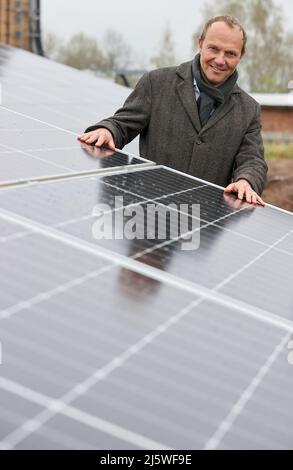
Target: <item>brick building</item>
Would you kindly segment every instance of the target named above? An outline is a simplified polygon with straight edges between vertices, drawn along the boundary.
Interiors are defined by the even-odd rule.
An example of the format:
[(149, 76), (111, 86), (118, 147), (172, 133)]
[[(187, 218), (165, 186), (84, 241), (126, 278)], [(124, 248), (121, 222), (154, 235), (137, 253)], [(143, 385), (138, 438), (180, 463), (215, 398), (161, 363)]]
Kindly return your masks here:
[(265, 140), (270, 140), (293, 141), (293, 93), (275, 94), (266, 94), (256, 93), (251, 95), (261, 104), (262, 118), (263, 136)]
[(21, 48), (38, 54), (43, 55), (41, 43), (40, 24), (40, 0), (0, 0), (0, 43), (8, 44), (12, 46)]

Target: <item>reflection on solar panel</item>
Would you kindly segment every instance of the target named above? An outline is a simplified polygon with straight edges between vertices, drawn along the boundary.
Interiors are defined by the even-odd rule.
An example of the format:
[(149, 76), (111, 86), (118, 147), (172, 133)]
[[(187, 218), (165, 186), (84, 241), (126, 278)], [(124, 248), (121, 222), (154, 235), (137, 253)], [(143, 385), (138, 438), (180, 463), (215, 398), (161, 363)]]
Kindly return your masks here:
[[(254, 208), (223, 194), (222, 188), (121, 152), (112, 155), (76, 143), (75, 136), (90, 121), (111, 113), (126, 94), (122, 88), (21, 51), (0, 48), (2, 89), (0, 163), (1, 174), (0, 205), (0, 247), (2, 264), (0, 309), (2, 358), (0, 382), (0, 439), (2, 449), (173, 449), (287, 449), (292, 447), (293, 413), (291, 403), (293, 388), (293, 367), (290, 353), (292, 332), (293, 215), (271, 206)], [(181, 245), (186, 233), (160, 239), (154, 222), (154, 238), (95, 238), (93, 228), (98, 216), (93, 209), (107, 203), (108, 215), (122, 214), (122, 225), (130, 219), (131, 211), (139, 208), (144, 215), (150, 202), (160, 214), (173, 202), (188, 222), (199, 236), (197, 249), (185, 251)], [(187, 210), (192, 204), (200, 205), (200, 219)], [(136, 228), (144, 234), (143, 219), (137, 218)]]

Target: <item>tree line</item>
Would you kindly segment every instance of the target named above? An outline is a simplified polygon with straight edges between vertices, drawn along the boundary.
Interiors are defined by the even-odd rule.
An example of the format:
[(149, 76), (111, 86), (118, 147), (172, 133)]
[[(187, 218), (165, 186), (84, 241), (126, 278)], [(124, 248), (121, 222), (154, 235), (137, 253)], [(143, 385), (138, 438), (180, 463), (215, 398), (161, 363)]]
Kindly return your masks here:
[[(227, 14), (237, 17), (242, 23), (248, 34), (247, 51), (240, 65), (240, 83), (246, 90), (254, 92), (288, 92), (288, 83), (292, 80), (293, 60), (293, 33), (286, 30), (285, 19), (282, 9), (271, 0), (214, 0), (207, 0), (202, 7), (202, 21), (199, 29), (195, 31), (191, 39), (191, 56), (197, 51), (197, 39), (206, 20), (214, 15)], [(121, 33), (109, 29), (100, 42), (82, 33), (75, 34), (66, 43), (55, 35), (47, 33), (44, 39), (44, 47), (47, 57), (79, 69), (103, 69), (108, 70), (133, 68), (134, 52)], [(174, 65), (178, 64), (172, 30), (170, 26), (166, 25), (154, 55), (143, 68), (155, 68)], [(143, 61), (136, 59), (136, 63), (140, 62), (140, 68)]]

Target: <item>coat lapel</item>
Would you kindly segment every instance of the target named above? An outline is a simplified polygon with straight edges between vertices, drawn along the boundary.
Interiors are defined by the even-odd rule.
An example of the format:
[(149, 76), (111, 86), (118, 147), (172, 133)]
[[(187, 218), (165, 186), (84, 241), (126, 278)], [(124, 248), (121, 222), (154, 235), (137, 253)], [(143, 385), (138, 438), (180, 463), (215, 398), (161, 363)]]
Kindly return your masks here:
[(207, 130), (213, 126), (220, 120), (224, 118), (232, 109), (234, 106), (236, 101), (233, 96), (234, 95), (230, 95), (229, 100), (228, 102), (223, 104), (219, 109), (214, 112), (206, 124), (202, 129), (202, 131), (206, 131)]
[(192, 81), (191, 62), (188, 62), (178, 67), (177, 74), (184, 80), (180, 80), (177, 86), (177, 91), (181, 100), (182, 104), (190, 119), (195, 129), (200, 132), (202, 126), (201, 125), (198, 113), (194, 89)]

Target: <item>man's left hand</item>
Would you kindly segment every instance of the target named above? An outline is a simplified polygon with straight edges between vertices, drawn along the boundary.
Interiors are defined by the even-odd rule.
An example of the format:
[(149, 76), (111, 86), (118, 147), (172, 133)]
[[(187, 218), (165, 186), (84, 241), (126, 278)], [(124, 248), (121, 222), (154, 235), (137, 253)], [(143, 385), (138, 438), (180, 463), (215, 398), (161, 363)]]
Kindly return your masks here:
[(237, 193), (238, 197), (238, 199), (243, 200), (243, 197), (249, 203), (255, 204), (259, 204), (263, 206), (265, 205), (264, 201), (262, 199), (252, 188), (248, 181), (244, 179), (241, 179), (236, 182), (234, 182), (230, 184), (225, 188), (224, 192), (229, 193), (234, 192), (232, 193)]

